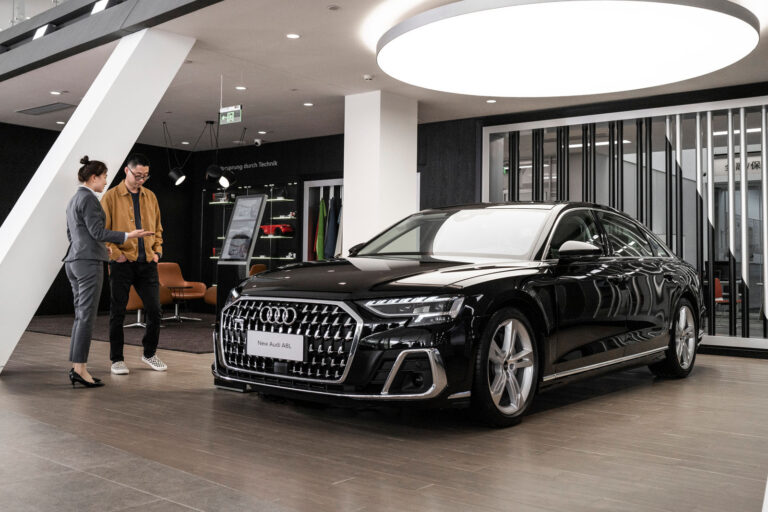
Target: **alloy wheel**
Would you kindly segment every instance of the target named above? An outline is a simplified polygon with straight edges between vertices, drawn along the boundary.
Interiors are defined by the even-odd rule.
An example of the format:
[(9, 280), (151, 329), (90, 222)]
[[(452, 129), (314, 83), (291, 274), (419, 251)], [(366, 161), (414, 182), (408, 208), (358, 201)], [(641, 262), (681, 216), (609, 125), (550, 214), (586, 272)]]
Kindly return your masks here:
[(675, 346), (677, 359), (679, 364), (682, 369), (687, 369), (691, 364), (694, 356), (696, 341), (695, 324), (692, 311), (688, 306), (684, 305), (679, 309), (675, 332), (676, 341)]
[(533, 388), (534, 368), (534, 355), (530, 334), (523, 323), (515, 319), (507, 319), (499, 324), (492, 337), (488, 353), (488, 383), (492, 400), (499, 411), (505, 414), (514, 414), (525, 404)]

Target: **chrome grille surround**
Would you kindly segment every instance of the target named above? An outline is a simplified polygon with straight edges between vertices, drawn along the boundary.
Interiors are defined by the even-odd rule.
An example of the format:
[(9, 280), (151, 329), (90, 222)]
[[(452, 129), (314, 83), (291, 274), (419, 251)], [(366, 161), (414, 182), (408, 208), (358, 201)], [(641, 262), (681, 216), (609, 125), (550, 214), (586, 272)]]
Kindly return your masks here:
[[(243, 295), (222, 310), (220, 321), (218, 346), (223, 366), (228, 369), (263, 376), (287, 378), (296, 380), (329, 384), (342, 384), (347, 376), (360, 339), (364, 324), (362, 318), (344, 302), (307, 299), (253, 296)], [(246, 355), (247, 330), (263, 330), (269, 332), (304, 335), (307, 348), (304, 362), (298, 362)], [(268, 315), (260, 315), (262, 307), (296, 309), (297, 319), (288, 326), (275, 323), (266, 323), (262, 321)], [(288, 373), (275, 373), (274, 362), (285, 362), (288, 366)]]

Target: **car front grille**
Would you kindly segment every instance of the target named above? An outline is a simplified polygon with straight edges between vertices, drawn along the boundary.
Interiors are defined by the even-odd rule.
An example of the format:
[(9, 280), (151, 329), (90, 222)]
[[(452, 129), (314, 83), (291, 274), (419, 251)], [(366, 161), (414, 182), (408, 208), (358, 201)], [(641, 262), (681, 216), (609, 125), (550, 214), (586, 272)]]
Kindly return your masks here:
[[(358, 330), (362, 325), (352, 314), (339, 303), (242, 297), (223, 310), (221, 321), (220, 347), (223, 362), (232, 369), (260, 375), (270, 375), (324, 382), (342, 382), (345, 377), (354, 352)], [(247, 355), (247, 334), (248, 330), (253, 330), (300, 335), (304, 336), (306, 350), (303, 362)], [(276, 308), (291, 308), (296, 312), (295, 319), (286, 325), (271, 318), (267, 312)]]

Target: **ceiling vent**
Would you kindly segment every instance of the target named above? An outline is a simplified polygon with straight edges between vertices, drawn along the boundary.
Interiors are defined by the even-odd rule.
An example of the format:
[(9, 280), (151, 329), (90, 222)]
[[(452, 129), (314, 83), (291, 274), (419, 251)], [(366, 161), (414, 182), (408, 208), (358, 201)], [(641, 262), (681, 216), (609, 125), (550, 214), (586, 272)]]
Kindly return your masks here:
[(18, 113), (37, 116), (68, 109), (76, 107), (74, 105), (61, 102), (57, 102), (45, 105), (16, 111)]

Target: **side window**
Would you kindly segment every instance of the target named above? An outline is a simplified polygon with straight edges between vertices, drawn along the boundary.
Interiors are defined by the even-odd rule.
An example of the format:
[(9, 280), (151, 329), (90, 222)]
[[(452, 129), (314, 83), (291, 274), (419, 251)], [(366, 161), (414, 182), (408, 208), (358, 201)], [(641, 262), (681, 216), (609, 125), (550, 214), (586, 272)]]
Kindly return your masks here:
[(668, 257), (672, 254), (660, 243), (657, 240), (654, 236), (648, 235), (647, 234), (647, 238), (652, 248), (655, 255), (661, 257)]
[(615, 255), (621, 257), (638, 257), (653, 256), (654, 253), (646, 237), (640, 228), (636, 226), (630, 221), (612, 213), (598, 212), (598, 216), (606, 233), (608, 240), (612, 247)]
[(599, 230), (592, 214), (589, 210), (584, 209), (564, 213), (557, 223), (550, 244), (550, 248), (547, 257), (549, 259), (554, 259), (559, 258), (559, 248), (565, 242), (571, 240), (590, 243), (602, 249), (603, 246)]

